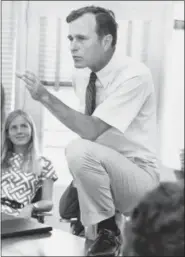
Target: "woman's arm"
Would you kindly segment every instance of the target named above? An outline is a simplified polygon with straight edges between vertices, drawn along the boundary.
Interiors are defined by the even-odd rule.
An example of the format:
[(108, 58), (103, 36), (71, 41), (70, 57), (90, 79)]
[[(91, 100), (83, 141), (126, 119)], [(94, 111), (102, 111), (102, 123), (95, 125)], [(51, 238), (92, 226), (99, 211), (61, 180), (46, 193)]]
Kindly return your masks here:
[(52, 209), (53, 205), (53, 200), (52, 202), (53, 196), (53, 185), (54, 181), (51, 179), (45, 179), (43, 182), (42, 189), (42, 193), (41, 200), (35, 203), (34, 205), (36, 210), (41, 211), (41, 212), (44, 211), (50, 211)]
[(51, 210), (53, 206), (53, 200), (52, 202), (53, 192), (53, 185), (54, 181), (51, 179), (45, 179), (43, 182), (42, 189), (42, 193), (41, 200), (33, 204), (32, 203), (27, 205), (21, 210), (20, 217), (29, 218), (32, 216), (33, 211), (43, 212), (47, 212)]
[(53, 194), (53, 184), (58, 178), (55, 171), (51, 161), (45, 157), (43, 155), (40, 159), (41, 163), (40, 163), (42, 168), (41, 171), (41, 175), (40, 173), (39, 179), (42, 185), (41, 189), (42, 193), (41, 195), (41, 199), (33, 204), (34, 203), (31, 203), (23, 208), (21, 213), (20, 216), (24, 215), (25, 216), (26, 214), (26, 217), (31, 217), (33, 212), (35, 211), (40, 212), (47, 212), (51, 210), (53, 206), (53, 200), (52, 202)]

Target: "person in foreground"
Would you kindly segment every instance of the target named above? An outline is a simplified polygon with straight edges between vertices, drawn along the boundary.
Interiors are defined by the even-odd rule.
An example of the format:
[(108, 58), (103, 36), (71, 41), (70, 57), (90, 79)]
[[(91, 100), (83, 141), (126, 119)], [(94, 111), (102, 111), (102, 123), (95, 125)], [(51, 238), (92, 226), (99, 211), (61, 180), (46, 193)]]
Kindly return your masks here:
[(133, 212), (130, 220), (127, 224), (125, 231), (126, 243), (123, 255), (124, 256), (184, 256), (184, 185), (179, 182), (162, 182), (158, 187), (147, 194), (135, 208)]
[[(29, 115), (25, 112), (21, 110), (15, 110), (9, 114), (5, 121), (2, 139), (1, 164), (1, 211), (11, 215), (27, 218), (31, 217), (33, 212), (46, 211), (50, 211), (52, 207), (53, 182), (57, 179), (57, 176), (52, 165), (51, 161), (40, 155), (38, 151), (38, 145), (34, 123)], [(41, 200), (33, 204), (32, 203), (37, 191), (42, 186), (42, 193)]]
[(74, 62), (75, 70), (73, 78), (73, 86), (80, 103), (80, 112), (72, 109), (46, 90), (36, 75), (29, 71), (17, 76), (25, 81), (28, 90), (33, 98), (45, 106), (58, 120), (80, 136), (66, 147), (66, 156), (70, 172), (71, 172), (78, 192), (82, 225), (88, 226), (97, 224), (98, 230), (97, 238), (87, 251), (87, 256), (108, 255), (116, 255), (120, 250), (120, 231), (116, 223), (115, 212), (129, 213), (143, 196), (150, 190), (159, 184), (159, 176), (156, 153), (156, 118), (155, 91), (150, 71), (145, 65), (128, 57), (121, 56), (116, 52), (117, 34), (117, 25), (113, 12), (104, 8), (92, 6), (87, 6), (71, 12), (66, 20), (69, 25), (69, 33), (70, 49)]

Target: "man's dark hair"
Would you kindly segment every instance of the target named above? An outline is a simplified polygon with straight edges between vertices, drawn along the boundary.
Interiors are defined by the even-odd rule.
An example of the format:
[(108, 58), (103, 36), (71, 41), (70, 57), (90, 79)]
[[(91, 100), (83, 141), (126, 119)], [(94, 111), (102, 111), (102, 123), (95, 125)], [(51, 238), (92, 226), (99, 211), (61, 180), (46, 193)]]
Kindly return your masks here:
[(124, 252), (124, 256), (184, 256), (184, 187), (183, 183), (177, 182), (162, 182), (158, 187), (147, 194), (134, 210), (132, 214), (130, 222), (127, 223), (125, 230), (126, 242), (127, 242), (125, 251)]
[(100, 7), (92, 6), (88, 6), (73, 11), (68, 15), (66, 19), (67, 23), (69, 23), (77, 19), (83, 15), (87, 13), (91, 13), (95, 15), (97, 26), (96, 31), (99, 37), (105, 36), (106, 35), (111, 34), (113, 38), (112, 42), (112, 46), (115, 46), (117, 41), (117, 28), (118, 26), (115, 20), (115, 16), (113, 12), (113, 11)]

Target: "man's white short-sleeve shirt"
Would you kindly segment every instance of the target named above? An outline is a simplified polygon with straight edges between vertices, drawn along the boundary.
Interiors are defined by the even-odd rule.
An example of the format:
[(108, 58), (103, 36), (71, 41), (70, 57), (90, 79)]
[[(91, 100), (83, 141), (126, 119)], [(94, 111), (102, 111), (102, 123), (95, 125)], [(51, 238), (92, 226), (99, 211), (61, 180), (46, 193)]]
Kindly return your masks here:
[[(105, 145), (114, 149), (128, 157), (137, 157), (156, 164), (156, 113), (155, 92), (151, 74), (148, 68), (143, 64), (129, 57), (122, 57), (115, 53), (110, 61), (103, 69), (96, 73), (97, 77), (96, 84), (96, 109), (92, 115), (99, 118), (111, 126), (110, 128), (96, 139), (96, 142)], [(76, 69), (73, 79), (73, 85), (77, 96), (80, 102), (80, 111), (84, 113), (85, 107), (85, 95), (91, 71), (88, 69)]]

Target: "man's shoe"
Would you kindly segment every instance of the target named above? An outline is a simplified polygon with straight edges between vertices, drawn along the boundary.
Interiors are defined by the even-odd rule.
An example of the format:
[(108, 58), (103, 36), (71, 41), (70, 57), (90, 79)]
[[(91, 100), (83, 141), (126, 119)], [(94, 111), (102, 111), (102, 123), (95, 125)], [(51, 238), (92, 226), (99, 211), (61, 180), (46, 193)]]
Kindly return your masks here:
[(118, 230), (117, 234), (113, 231), (106, 229), (100, 229), (98, 235), (97, 239), (96, 239), (88, 250), (87, 252), (87, 256), (118, 256), (120, 252), (121, 244), (121, 234), (119, 230)]
[(71, 221), (70, 227), (71, 227), (72, 234), (77, 236), (84, 237), (85, 235), (85, 231), (84, 227), (81, 222), (82, 221), (79, 220), (75, 221)]

